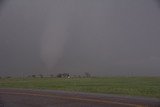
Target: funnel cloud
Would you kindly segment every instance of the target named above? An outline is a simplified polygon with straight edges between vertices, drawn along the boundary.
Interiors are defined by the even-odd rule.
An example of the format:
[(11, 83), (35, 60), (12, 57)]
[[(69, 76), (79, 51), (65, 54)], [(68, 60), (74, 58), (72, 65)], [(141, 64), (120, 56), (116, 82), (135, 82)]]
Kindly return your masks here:
[(68, 34), (67, 28), (68, 28), (70, 22), (69, 18), (70, 12), (71, 10), (67, 8), (71, 6), (69, 5), (67, 5), (67, 1), (55, 1), (50, 3), (54, 3), (50, 9), (47, 22), (46, 21), (46, 25), (42, 38), (42, 59), (45, 63), (48, 69), (51, 70), (60, 58), (63, 56), (64, 48), (65, 45), (67, 40)]

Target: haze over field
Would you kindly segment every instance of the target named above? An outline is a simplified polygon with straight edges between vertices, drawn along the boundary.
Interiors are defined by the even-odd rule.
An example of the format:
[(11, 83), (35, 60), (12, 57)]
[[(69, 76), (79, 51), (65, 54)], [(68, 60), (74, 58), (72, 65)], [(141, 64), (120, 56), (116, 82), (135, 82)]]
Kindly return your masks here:
[(12, 75), (17, 76), (35, 74), (55, 74), (63, 72), (67, 72), (71, 74), (82, 74), (85, 72), (89, 72), (93, 75), (103, 76), (114, 75), (139, 75), (160, 76), (160, 3), (156, 0), (44, 0), (7, 0), (0, 3), (0, 76)]

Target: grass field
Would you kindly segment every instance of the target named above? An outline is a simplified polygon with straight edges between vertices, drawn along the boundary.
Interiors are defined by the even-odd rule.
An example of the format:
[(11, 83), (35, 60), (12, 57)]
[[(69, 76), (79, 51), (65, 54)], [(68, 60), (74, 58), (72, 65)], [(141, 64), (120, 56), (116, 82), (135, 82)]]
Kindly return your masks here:
[(138, 96), (142, 96), (151, 97), (160, 98), (160, 77), (106, 77), (104, 78), (68, 78), (70, 79), (64, 78), (20, 78), (0, 79), (0, 88), (16, 88), (41, 89), (45, 89), (64, 90), (72, 91), (89, 92), (97, 93), (116, 94), (125, 95)]

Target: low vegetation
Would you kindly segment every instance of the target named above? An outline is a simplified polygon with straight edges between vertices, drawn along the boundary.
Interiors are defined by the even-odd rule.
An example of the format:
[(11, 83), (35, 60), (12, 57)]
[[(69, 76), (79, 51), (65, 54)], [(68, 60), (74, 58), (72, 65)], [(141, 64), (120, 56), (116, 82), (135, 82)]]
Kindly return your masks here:
[(114, 94), (127, 95), (136, 96), (140, 96), (153, 97), (160, 98), (160, 77), (116, 77), (92, 78), (49, 78), (43, 77), (45, 78), (35, 78), (31, 77), (29, 78), (5, 78), (0, 79), (0, 88), (15, 88), (42, 89), (64, 90), (71, 91), (89, 92), (96, 93)]

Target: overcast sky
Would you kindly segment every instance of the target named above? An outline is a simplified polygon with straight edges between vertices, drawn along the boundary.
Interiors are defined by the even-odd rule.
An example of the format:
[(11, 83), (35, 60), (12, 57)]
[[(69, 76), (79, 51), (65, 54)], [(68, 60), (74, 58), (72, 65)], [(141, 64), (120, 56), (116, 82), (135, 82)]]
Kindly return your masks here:
[(88, 72), (94, 75), (102, 76), (123, 75), (146, 75), (155, 76), (160, 75), (160, 6), (156, 0), (8, 0), (4, 2), (0, 2), (0, 72), (0, 76), (12, 75), (16, 76), (38, 74), (55, 74), (65, 72), (75, 75), (76, 74), (84, 74), (84, 72)]

